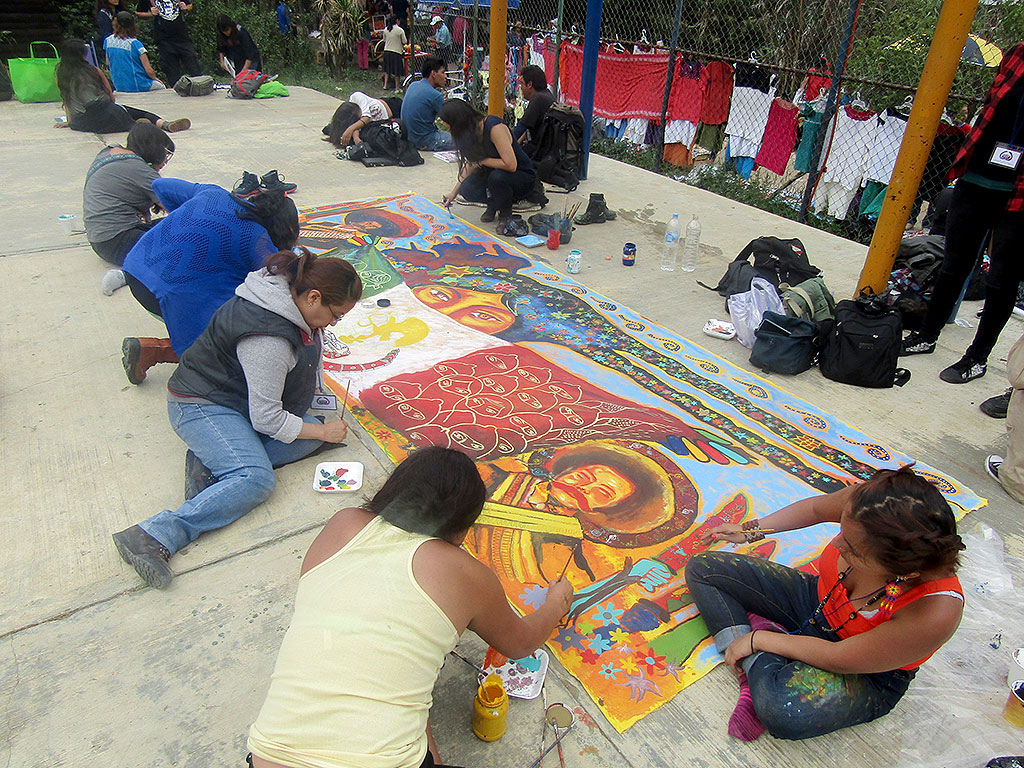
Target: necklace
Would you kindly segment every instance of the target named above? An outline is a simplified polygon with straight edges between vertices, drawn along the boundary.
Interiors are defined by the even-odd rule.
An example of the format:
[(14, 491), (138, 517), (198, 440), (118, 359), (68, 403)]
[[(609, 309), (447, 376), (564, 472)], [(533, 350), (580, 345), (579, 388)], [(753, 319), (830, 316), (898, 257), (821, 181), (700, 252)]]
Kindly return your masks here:
[[(836, 634), (851, 621), (857, 617), (858, 611), (852, 610), (845, 620), (835, 628), (830, 625), (824, 612), (824, 608), (835, 591), (845, 580), (852, 571), (854, 566), (850, 566), (846, 570), (839, 574), (836, 582), (829, 590), (808, 619), (802, 625), (802, 629), (808, 626), (815, 626), (826, 632)], [(866, 608), (886, 597), (879, 609), (887, 616), (891, 615), (895, 601), (902, 592), (898, 579), (887, 581), (882, 587), (865, 596), (849, 598), (844, 603), (851, 603), (858, 600), (869, 598), (862, 608)]]

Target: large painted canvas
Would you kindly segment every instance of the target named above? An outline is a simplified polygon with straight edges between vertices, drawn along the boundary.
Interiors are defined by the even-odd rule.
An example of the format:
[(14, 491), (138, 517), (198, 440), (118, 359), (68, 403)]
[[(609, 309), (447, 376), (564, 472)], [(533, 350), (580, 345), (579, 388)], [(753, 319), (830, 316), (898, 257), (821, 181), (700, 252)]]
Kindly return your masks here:
[[(303, 212), (301, 244), (350, 260), (361, 273), (366, 290), (358, 307), (329, 332), (324, 363), (331, 389), (347, 398), (352, 414), (395, 462), (415, 447), (438, 444), (460, 449), (475, 459), (489, 491), (488, 504), (465, 546), (498, 574), (512, 603), (525, 613), (543, 602), (547, 584), (565, 568), (577, 593), (569, 615), (547, 645), (560, 663), (581, 682), (610, 722), (621, 731), (664, 703), (720, 661), (685, 587), (682, 570), (690, 555), (702, 550), (701, 533), (717, 523), (763, 515), (799, 498), (836, 489), (912, 459), (834, 419), (828, 413), (727, 362), (484, 233), (423, 198), (411, 194), (318, 207)], [(823, 527), (775, 536), (737, 550), (806, 569), (836, 531)], [(985, 503), (960, 483), (920, 464), (915, 468), (934, 480), (959, 516)]]

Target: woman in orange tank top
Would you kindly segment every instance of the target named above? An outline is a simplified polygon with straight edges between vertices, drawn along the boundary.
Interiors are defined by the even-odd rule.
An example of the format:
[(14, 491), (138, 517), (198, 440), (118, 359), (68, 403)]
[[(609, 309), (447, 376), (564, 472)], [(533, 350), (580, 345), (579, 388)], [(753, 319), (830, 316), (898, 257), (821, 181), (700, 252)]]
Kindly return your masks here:
[(965, 600), (955, 572), (962, 545), (951, 508), (936, 488), (909, 468), (879, 471), (872, 479), (830, 494), (797, 501), (765, 517), (712, 529), (705, 540), (738, 543), (758, 541), (767, 531), (782, 532), (827, 522), (838, 523), (841, 530), (812, 565), (818, 575), (735, 553), (708, 552), (695, 556), (685, 568), (688, 587), (718, 647), (740, 681), (740, 698), (729, 724), (729, 734), (744, 740), (755, 740), (766, 728), (776, 738), (803, 739), (875, 719), (889, 712), (906, 691), (919, 666), (950, 638), (959, 624)]

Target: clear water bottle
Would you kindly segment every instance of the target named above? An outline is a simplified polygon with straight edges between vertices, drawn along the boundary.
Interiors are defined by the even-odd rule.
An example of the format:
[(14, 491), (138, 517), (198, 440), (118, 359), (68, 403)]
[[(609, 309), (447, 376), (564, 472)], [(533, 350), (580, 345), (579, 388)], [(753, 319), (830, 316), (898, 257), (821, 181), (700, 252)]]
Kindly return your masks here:
[(698, 217), (694, 215), (686, 227), (684, 243), (682, 249), (680, 265), (681, 270), (685, 272), (691, 272), (695, 270), (697, 260), (699, 251), (701, 228)]
[(665, 244), (660, 266), (661, 270), (668, 271), (675, 271), (679, 248), (680, 230), (679, 214), (675, 212), (666, 227), (665, 236)]

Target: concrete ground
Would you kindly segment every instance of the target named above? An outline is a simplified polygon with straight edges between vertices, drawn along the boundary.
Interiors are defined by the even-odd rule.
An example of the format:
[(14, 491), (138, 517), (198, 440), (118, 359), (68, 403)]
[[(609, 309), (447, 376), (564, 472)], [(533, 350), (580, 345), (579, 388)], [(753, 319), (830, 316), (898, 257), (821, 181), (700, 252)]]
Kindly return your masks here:
[[(166, 593), (144, 588), (113, 548), (109, 535), (181, 499), (183, 447), (165, 419), (164, 388), (171, 366), (158, 366), (141, 387), (128, 385), (119, 360), (122, 336), (159, 335), (162, 327), (136, 304), (126, 289), (106, 298), (98, 288), (106, 266), (89, 248), (83, 233), (65, 237), (56, 216), (80, 213), (83, 178), (104, 137), (51, 128), (60, 105), (0, 103), (0, 325), (2, 528), (8, 540), (0, 576), (0, 763), (6, 766), (180, 766), (243, 765), (245, 734), (262, 701), (279, 642), (288, 623), (300, 557), (337, 502), (308, 489), (313, 459), (282, 469), (273, 498), (237, 523), (200, 539), (173, 559), (178, 576)], [(583, 283), (682, 335), (700, 339), (711, 352), (743, 365), (748, 353), (740, 345), (699, 335), (706, 318), (723, 316), (722, 299), (694, 282), (716, 283), (731, 258), (756, 235), (799, 236), (837, 296), (851, 294), (867, 249), (859, 245), (595, 155), (588, 180), (570, 199), (603, 191), (619, 220), (576, 230), (572, 244), (584, 253)], [(749, 746), (724, 734), (736, 686), (721, 667), (622, 735), (611, 729), (576, 683), (554, 664), (546, 697), (590, 713), (566, 740), (565, 765), (977, 765), (1024, 742), (998, 716), (1006, 693), (995, 683), (970, 691), (939, 685), (906, 699), (882, 721), (798, 744), (764, 738)], [(185, 100), (171, 92), (135, 95), (123, 100), (170, 118), (190, 116), (193, 130), (173, 136), (178, 150), (164, 174), (231, 187), (245, 169), (263, 172), (274, 167), (300, 186), (294, 200), (304, 207), (411, 190), (436, 200), (454, 183), (455, 168), (428, 156), (420, 167), (371, 169), (338, 159), (318, 137), (338, 102), (320, 93), (293, 87), (291, 98), (239, 103), (217, 94)], [(778, 383), (871, 435), (960, 479), (991, 501), (962, 527), (990, 526), (1002, 536), (1011, 555), (1024, 555), (1020, 508), (982, 470), (984, 457), (1005, 447), (1004, 424), (981, 415), (976, 404), (1004, 389), (1005, 353), (1024, 326), (1012, 318), (983, 379), (963, 386), (943, 384), (936, 373), (960, 357), (974, 330), (950, 325), (935, 354), (907, 359), (914, 379), (902, 390), (862, 390), (829, 382), (814, 371)], [(435, 693), (434, 729), (445, 760), (467, 766), (524, 766), (537, 756), (540, 702), (513, 702), (508, 735), (491, 745), (476, 740), (468, 725), (474, 681), (458, 661), (447, 664)], [(658, 271), (661, 230), (672, 212), (700, 214), (705, 247), (695, 275)], [(368, 437), (355, 435), (346, 456), (364, 462), (371, 487), (389, 472)], [(625, 240), (638, 244), (637, 266), (627, 271), (618, 260)], [(1001, 627), (1005, 646), (1024, 645), (1021, 625)], [(530, 254), (564, 270), (564, 249)], [(482, 660), (483, 643), (467, 632), (462, 651)], [(999, 678), (999, 672), (985, 667), (977, 679)], [(976, 325), (972, 303), (960, 315)], [(1019, 560), (1009, 559), (1014, 575), (1023, 576)], [(479, 209), (460, 211), (472, 222)]]

